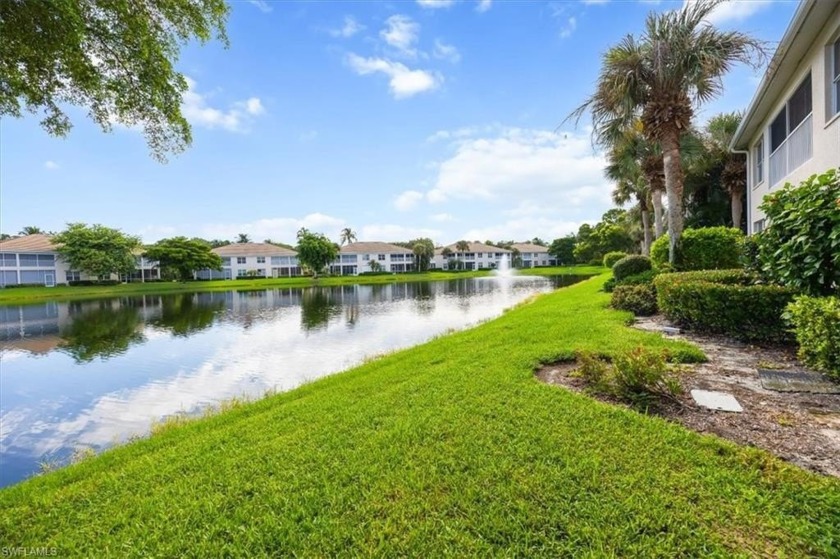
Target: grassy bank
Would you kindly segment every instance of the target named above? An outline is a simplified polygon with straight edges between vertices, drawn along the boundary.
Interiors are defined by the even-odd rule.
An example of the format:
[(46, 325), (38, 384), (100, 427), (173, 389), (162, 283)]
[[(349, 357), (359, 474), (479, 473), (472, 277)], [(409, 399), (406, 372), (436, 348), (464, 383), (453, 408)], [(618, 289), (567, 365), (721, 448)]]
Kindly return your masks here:
[[(13, 304), (23, 304), (51, 300), (59, 301), (148, 294), (161, 294), (168, 293), (263, 289), (283, 287), (335, 286), (339, 285), (358, 284), (365, 285), (404, 282), (435, 281), (486, 276), (491, 272), (487, 270), (465, 272), (439, 272), (399, 274), (372, 276), (345, 276), (323, 277), (316, 280), (308, 277), (278, 278), (181, 282), (163, 282), (123, 284), (111, 286), (85, 286), (27, 287), (0, 289), (0, 305)], [(605, 268), (589, 266), (572, 266), (529, 269), (520, 273), (541, 276), (570, 274), (593, 275), (603, 272)]]
[(208, 418), (170, 429), (70, 467), (0, 491), (0, 546), (54, 546), (60, 556), (355, 556), (682, 557), (741, 556), (836, 557), (840, 544), (840, 483), (782, 463), (766, 453), (690, 432), (675, 424), (607, 405), (535, 380), (532, 370), (541, 362), (570, 356), (579, 348), (608, 354), (635, 346), (668, 347), (684, 359), (703, 357), (693, 347), (624, 326), (629, 315), (607, 309), (601, 276), (526, 303), (492, 322), (378, 359), (350, 371)]

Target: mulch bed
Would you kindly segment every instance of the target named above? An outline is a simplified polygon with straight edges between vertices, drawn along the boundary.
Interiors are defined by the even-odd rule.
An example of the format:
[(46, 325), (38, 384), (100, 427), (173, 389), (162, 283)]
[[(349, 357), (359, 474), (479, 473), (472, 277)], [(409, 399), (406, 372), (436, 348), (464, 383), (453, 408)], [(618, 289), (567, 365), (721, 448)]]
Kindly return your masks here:
[[(784, 460), (815, 472), (840, 477), (840, 394), (818, 394), (803, 392), (778, 392), (762, 388), (757, 368), (795, 370), (804, 368), (796, 359), (794, 348), (756, 347), (721, 337), (683, 332), (673, 337), (687, 340), (699, 346), (709, 358), (709, 363), (681, 366), (680, 376), (685, 392), (673, 402), (665, 401), (652, 412), (701, 433), (711, 433), (738, 443), (764, 449)], [(743, 413), (720, 412), (701, 408), (694, 403), (688, 391), (694, 388), (732, 393), (744, 409)], [(536, 374), (540, 380), (576, 391), (585, 391), (586, 381), (570, 375), (576, 366), (573, 361), (543, 366)], [(659, 316), (637, 320), (635, 327), (659, 332), (663, 326), (672, 326)], [(612, 399), (596, 396), (600, 399), (620, 404)]]

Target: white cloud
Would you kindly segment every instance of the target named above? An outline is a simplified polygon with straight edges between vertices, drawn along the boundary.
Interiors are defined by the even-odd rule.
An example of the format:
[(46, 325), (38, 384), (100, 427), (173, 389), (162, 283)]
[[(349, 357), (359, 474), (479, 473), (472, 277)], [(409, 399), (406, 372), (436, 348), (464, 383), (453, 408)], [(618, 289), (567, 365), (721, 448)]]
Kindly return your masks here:
[(455, 220), (454, 216), (448, 213), (440, 213), (434, 214), (429, 216), (429, 219), (436, 222), (450, 222)]
[(397, 14), (388, 18), (385, 23), (386, 27), (380, 31), (380, 37), (389, 45), (397, 49), (400, 53), (410, 57), (415, 57), (417, 52), (413, 45), (418, 41), (420, 26), (409, 17)]
[(435, 241), (442, 237), (442, 231), (435, 229), (389, 224), (370, 224), (362, 227), (359, 237), (361, 239), (379, 240), (387, 242), (407, 240), (420, 237), (427, 237)]
[(577, 24), (576, 18), (573, 16), (567, 19), (565, 25), (560, 29), (559, 36), (562, 38), (567, 38), (571, 36), (574, 32), (576, 30)]
[(297, 232), (302, 226), (315, 232), (321, 232), (331, 238), (337, 236), (339, 231), (345, 224), (345, 220), (320, 213), (313, 213), (300, 218), (264, 218), (252, 222), (240, 223), (220, 223), (205, 225), (200, 232), (202, 237), (212, 239), (234, 239), (238, 233), (247, 233), (253, 241), (260, 242), (267, 238), (294, 244)]
[(455, 0), (417, 0), (417, 3), (420, 7), (428, 9), (434, 9), (447, 8), (451, 6), (455, 3)]
[(188, 88), (183, 97), (182, 111), (184, 116), (191, 124), (208, 128), (220, 128), (230, 131), (241, 131), (245, 130), (252, 117), (263, 114), (265, 110), (259, 98), (252, 97), (244, 101), (235, 102), (230, 109), (225, 110), (209, 106), (206, 95), (198, 93), (195, 81), (186, 76)]
[(264, 13), (272, 12), (272, 8), (267, 0), (248, 0), (248, 3), (256, 7)]
[(453, 63), (460, 62), (461, 56), (458, 50), (455, 46), (444, 43), (441, 39), (435, 39), (434, 46), (433, 55), (435, 58), (447, 60)]
[(397, 99), (407, 98), (420, 93), (438, 88), (443, 81), (443, 77), (438, 74), (418, 69), (413, 70), (400, 63), (381, 58), (365, 58), (352, 53), (346, 59), (349, 66), (359, 75), (367, 75), (379, 72), (383, 73), (390, 78), (389, 85), (392, 95)]
[(398, 195), (394, 201), (394, 207), (400, 211), (407, 211), (416, 206), (416, 204), (423, 200), (425, 194), (414, 190), (408, 190)]
[(361, 24), (351, 16), (345, 16), (343, 25), (341, 28), (328, 30), (328, 33), (334, 37), (349, 38), (364, 30), (365, 26)]
[(492, 0), (479, 0), (475, 10), (478, 12), (483, 13), (487, 11), (491, 8), (492, 4)]
[(425, 193), (429, 202), (438, 203), (454, 199), (480, 201), (491, 203), (514, 200), (519, 201), (515, 209), (507, 208), (509, 217), (527, 220), (536, 216), (547, 217), (567, 216), (563, 219), (569, 222), (597, 217), (610, 203), (611, 184), (603, 177), (604, 156), (593, 152), (588, 134), (556, 133), (544, 130), (509, 128), (500, 128), (491, 134), (477, 133), (470, 137), (453, 140), (451, 156), (440, 164), (431, 189)]
[(59, 169), (59, 164), (51, 160), (49, 160), (44, 163), (44, 167), (48, 170), (50, 170), (50, 171)]
[(164, 238), (175, 236), (177, 233), (177, 228), (172, 226), (162, 225), (149, 225), (139, 229), (139, 234), (144, 243), (152, 243)]
[(569, 233), (576, 232), (583, 222), (565, 221), (547, 217), (539, 218), (532, 218), (519, 218), (488, 226), (470, 229), (463, 234), (461, 238), (482, 240), (487, 239), (495, 240), (512, 239), (521, 241), (532, 238), (536, 235), (549, 240), (565, 236)]

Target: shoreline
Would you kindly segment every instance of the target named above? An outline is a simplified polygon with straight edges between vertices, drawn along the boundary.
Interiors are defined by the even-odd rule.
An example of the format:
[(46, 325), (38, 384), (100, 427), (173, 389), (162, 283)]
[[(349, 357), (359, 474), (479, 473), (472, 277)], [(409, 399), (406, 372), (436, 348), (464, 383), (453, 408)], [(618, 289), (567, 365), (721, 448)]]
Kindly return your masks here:
[[(240, 291), (285, 288), (325, 287), (347, 285), (375, 285), (412, 282), (442, 281), (491, 276), (491, 269), (463, 272), (439, 272), (411, 273), (369, 276), (325, 276), (315, 280), (307, 276), (288, 278), (270, 278), (262, 279), (135, 283), (106, 286), (73, 286), (4, 288), (0, 290), (0, 306), (15, 305), (53, 301), (59, 302), (77, 300), (150, 294), (191, 293), (214, 291)], [(532, 276), (575, 275), (593, 276), (605, 272), (605, 268), (594, 266), (569, 266), (534, 268), (519, 271), (519, 275)]]

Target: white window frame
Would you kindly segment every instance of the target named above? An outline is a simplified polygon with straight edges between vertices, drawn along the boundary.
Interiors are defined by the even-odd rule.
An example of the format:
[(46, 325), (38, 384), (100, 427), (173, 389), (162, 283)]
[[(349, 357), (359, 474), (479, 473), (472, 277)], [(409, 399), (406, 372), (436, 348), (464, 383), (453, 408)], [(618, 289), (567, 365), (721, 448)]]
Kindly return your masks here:
[[(829, 74), (832, 102), (832, 109), (830, 118), (840, 113), (840, 61), (836, 60), (840, 51), (840, 37), (830, 45), (830, 48), (831, 59), (829, 69)], [(837, 75), (830, 75), (834, 72), (837, 67)]]
[(237, 257), (237, 261), (236, 263), (241, 265), (242, 264), (246, 264), (247, 258), (245, 257)]
[(765, 158), (764, 137), (762, 136), (753, 148), (753, 156), (754, 160), (753, 171), (753, 189), (764, 182), (764, 167), (766, 162)]
[(257, 262), (258, 264), (262, 264), (266, 263), (266, 257), (264, 256), (258, 256), (257, 258)]

